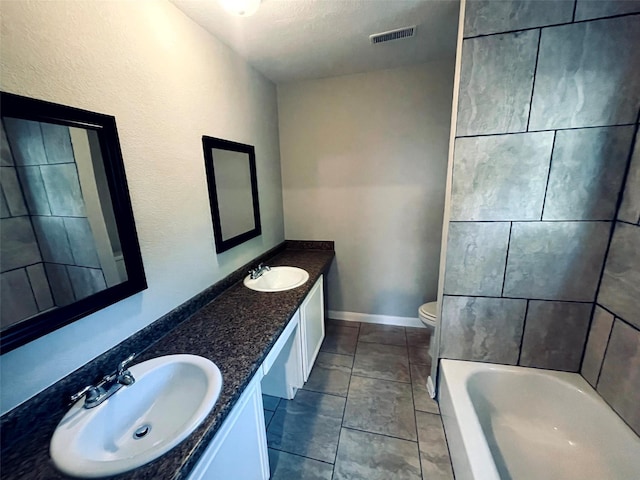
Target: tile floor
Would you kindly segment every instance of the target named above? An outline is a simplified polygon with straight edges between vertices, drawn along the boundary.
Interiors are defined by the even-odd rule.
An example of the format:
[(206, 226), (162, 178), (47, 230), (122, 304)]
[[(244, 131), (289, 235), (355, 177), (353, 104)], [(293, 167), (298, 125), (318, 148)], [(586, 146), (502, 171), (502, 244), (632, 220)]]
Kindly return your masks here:
[(326, 337), (308, 381), (292, 402), (264, 395), (264, 405), (272, 480), (452, 480), (453, 476), (445, 437), (437, 403), (428, 396), (425, 385), (430, 371), (430, 359), (427, 353), (429, 340), (428, 330), (423, 329), (327, 320)]

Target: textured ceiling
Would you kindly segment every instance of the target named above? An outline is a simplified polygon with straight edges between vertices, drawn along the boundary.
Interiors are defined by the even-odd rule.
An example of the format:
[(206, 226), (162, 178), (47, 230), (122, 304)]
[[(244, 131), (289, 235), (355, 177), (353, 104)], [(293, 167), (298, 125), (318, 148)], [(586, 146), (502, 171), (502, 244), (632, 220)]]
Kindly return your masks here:
[[(171, 0), (180, 10), (246, 59), (252, 65), (274, 82), (283, 83), (305, 79), (328, 77), (397, 67), (454, 58), (459, 0), (264, 0), (256, 14), (250, 17), (238, 17), (226, 13), (215, 0)], [(416, 36), (372, 46), (368, 35), (417, 24)]]

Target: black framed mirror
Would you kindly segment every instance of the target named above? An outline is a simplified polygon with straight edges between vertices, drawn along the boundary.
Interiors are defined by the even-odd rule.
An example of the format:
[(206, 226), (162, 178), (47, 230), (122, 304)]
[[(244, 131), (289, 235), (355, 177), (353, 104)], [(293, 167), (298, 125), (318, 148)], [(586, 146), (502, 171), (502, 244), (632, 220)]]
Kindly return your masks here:
[(217, 253), (222, 253), (248, 240), (261, 235), (261, 228), (258, 196), (255, 151), (253, 146), (212, 137), (202, 136), (210, 205)]
[(7, 93), (0, 91), (1, 117), (0, 160), (1, 175), (0, 210), (1, 349), (4, 353), (147, 288), (146, 282), (114, 117)]

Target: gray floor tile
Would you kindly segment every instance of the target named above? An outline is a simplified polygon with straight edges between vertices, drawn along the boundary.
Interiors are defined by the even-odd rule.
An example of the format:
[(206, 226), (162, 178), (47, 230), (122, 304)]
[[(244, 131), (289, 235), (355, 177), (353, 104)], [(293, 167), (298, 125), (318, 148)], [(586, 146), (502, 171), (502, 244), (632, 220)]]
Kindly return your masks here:
[(359, 342), (375, 343), (406, 346), (406, 337), (404, 327), (373, 324), (365, 324), (360, 327), (360, 331), (358, 339)]
[(272, 449), (268, 450), (271, 475), (271, 480), (291, 480), (295, 479), (304, 480), (330, 480), (333, 472), (333, 466), (330, 464), (307, 458)]
[(347, 396), (354, 356), (336, 354), (325, 352), (319, 352), (317, 359), (308, 379), (303, 388), (307, 390), (330, 394), (345, 397)]
[(407, 342), (408, 346), (413, 346), (428, 347), (429, 345), (432, 332), (431, 329), (425, 328), (421, 328), (405, 327), (406, 332)]
[(438, 414), (440, 413), (438, 403), (429, 396), (426, 386), (427, 378), (430, 372), (430, 367), (423, 365), (411, 364), (411, 376), (414, 404), (415, 410)]
[(359, 329), (362, 323), (358, 322), (341, 320), (331, 319), (327, 319), (325, 323), (326, 327), (344, 327), (355, 328)]
[(274, 414), (274, 411), (264, 409), (265, 428), (268, 428), (270, 422)]
[(421, 461), (423, 478), (430, 480), (453, 480), (453, 476), (449, 454), (444, 432), (440, 416), (421, 412), (416, 412), (416, 418), (418, 431), (420, 455)]
[(262, 396), (263, 404), (263, 408), (267, 410), (275, 411), (281, 399), (278, 397), (263, 394)]
[(318, 460), (333, 463), (335, 458), (345, 402), (345, 398), (301, 390), (297, 394), (295, 399), (290, 401), (281, 401), (275, 413), (267, 430), (267, 441), (269, 446), (276, 449)]
[(352, 374), (380, 379), (397, 381), (402, 382), (410, 382), (409, 367), (407, 347), (403, 346), (385, 345), (359, 342), (352, 372)]
[(325, 329), (325, 338), (321, 346), (321, 351), (347, 355), (354, 355), (357, 342), (359, 329), (349, 326), (327, 325)]
[(413, 441), (417, 440), (411, 385), (397, 382), (355, 376), (351, 379), (343, 423), (343, 426)]
[(413, 346), (408, 347), (409, 359), (409, 363), (414, 364), (431, 365), (432, 361), (431, 357), (429, 355), (429, 350), (428, 346), (425, 348)]
[(421, 480), (420, 462), (417, 443), (343, 428), (340, 437), (340, 441), (333, 479), (338, 480)]

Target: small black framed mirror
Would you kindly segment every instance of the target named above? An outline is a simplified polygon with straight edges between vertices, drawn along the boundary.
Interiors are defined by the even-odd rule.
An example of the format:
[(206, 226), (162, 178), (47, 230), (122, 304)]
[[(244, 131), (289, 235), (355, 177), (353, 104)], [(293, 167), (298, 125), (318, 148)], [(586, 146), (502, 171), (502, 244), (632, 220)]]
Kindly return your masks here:
[(202, 136), (210, 205), (217, 253), (221, 253), (262, 234), (261, 229), (257, 183), (255, 150), (253, 146), (212, 137)]
[(0, 234), (1, 348), (4, 353), (147, 288), (116, 126), (115, 117), (7, 93), (0, 92), (1, 113), (0, 136)]

